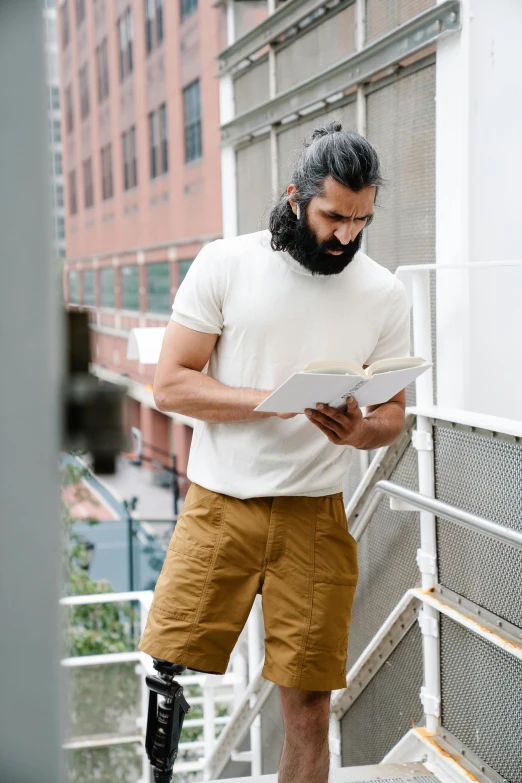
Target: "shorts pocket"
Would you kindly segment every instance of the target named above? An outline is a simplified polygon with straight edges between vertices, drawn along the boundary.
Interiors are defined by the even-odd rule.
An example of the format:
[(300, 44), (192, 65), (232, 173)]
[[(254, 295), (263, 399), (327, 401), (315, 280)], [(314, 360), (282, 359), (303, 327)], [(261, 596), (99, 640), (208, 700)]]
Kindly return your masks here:
[(154, 598), (151, 610), (174, 619), (187, 620), (194, 618), (205, 591), (215, 549), (224, 517), (225, 496), (213, 493), (201, 498), (182, 511), (175, 528), (155, 591)]
[[(307, 646), (313, 649), (328, 652), (347, 650), (349, 630), (356, 585), (343, 583), (340, 577), (337, 581), (314, 581), (313, 590), (311, 620)], [(323, 575), (319, 572), (316, 578), (321, 579)]]
[[(337, 584), (356, 585), (358, 577), (357, 545), (347, 528), (347, 522), (342, 499), (337, 496), (324, 497), (317, 509), (314, 546), (314, 580), (318, 571), (323, 575), (329, 575), (328, 582), (339, 578), (343, 581)], [(323, 577), (320, 581), (325, 581)]]

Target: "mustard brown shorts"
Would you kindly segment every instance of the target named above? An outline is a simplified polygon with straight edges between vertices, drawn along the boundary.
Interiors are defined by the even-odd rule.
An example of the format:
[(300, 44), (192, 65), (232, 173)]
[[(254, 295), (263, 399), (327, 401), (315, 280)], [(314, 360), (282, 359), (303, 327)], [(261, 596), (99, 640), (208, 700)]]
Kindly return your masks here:
[(306, 690), (334, 690), (345, 686), (348, 635), (354, 595), (358, 576), (356, 542), (349, 533), (341, 493), (322, 497), (266, 497), (243, 500), (211, 491), (192, 483), (176, 526), (156, 588), (146, 627), (139, 648), (155, 658), (182, 664), (194, 670), (221, 674), (226, 671), (230, 656), (248, 616), (257, 593), (261, 593), (265, 632), (265, 657), (263, 677), (279, 685)]

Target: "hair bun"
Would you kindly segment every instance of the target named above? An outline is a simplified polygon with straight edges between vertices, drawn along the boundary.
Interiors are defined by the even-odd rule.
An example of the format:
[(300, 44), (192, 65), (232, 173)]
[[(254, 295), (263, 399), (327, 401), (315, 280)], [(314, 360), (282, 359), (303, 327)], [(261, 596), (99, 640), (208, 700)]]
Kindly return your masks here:
[(338, 121), (332, 121), (326, 125), (316, 128), (312, 133), (310, 141), (312, 142), (319, 138), (336, 133), (342, 131), (342, 124)]

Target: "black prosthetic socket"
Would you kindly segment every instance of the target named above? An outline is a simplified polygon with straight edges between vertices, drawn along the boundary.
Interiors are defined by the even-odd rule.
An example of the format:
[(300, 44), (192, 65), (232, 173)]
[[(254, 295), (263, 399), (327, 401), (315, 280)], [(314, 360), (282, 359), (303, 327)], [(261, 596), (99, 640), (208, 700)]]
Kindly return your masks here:
[[(153, 664), (159, 676), (146, 676), (146, 683), (150, 690), (148, 716), (146, 735), (146, 752), (153, 769), (155, 783), (169, 783), (172, 779), (174, 762), (177, 756), (179, 740), (185, 714), (191, 710), (183, 695), (183, 688), (174, 680), (175, 676), (180, 674), (185, 670), (185, 666), (153, 658)], [(164, 702), (158, 706), (158, 695), (165, 697)]]

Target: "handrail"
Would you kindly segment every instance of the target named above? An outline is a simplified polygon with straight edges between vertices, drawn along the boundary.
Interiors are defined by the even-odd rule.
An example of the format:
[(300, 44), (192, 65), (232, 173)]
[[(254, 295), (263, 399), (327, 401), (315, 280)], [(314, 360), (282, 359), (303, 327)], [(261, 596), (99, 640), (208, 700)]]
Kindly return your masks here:
[(522, 533), (451, 505), (437, 499), (428, 497), (417, 492), (385, 480), (376, 483), (370, 497), (359, 515), (353, 537), (359, 538), (368, 524), (375, 509), (375, 502), (380, 496), (385, 495), (404, 501), (415, 510), (426, 511), (449, 520), (459, 525), (485, 534), (503, 543), (510, 544), (522, 549)]

